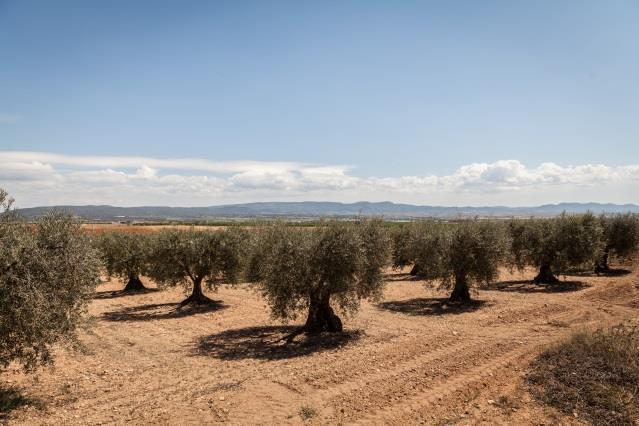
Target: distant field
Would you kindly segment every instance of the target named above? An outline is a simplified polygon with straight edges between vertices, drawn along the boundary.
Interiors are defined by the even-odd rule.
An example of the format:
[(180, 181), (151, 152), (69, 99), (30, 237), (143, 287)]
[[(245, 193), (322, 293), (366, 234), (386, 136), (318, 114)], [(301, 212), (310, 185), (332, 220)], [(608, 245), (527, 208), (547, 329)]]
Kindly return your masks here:
[(83, 224), (81, 228), (90, 233), (115, 232), (113, 231), (139, 234), (155, 232), (162, 229), (172, 228), (173, 229), (186, 229), (211, 230), (224, 228), (226, 226), (215, 225), (211, 226), (199, 225), (179, 225), (175, 224), (159, 225), (146, 225), (134, 224), (130, 225), (126, 224)]

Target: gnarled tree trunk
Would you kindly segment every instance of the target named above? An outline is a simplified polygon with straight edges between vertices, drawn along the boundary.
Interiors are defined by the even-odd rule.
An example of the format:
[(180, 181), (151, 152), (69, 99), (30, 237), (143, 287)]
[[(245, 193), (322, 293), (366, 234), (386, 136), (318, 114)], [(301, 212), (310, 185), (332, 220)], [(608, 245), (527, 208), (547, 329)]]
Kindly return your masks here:
[(467, 302), (471, 300), (469, 288), (467, 281), (467, 278), (465, 274), (457, 274), (455, 278), (455, 285), (452, 293), (449, 299), (452, 302)]
[(343, 328), (341, 320), (334, 312), (330, 305), (330, 294), (323, 296), (319, 296), (311, 295), (310, 299), (308, 316), (305, 324), (302, 330), (307, 333), (334, 332), (341, 332)]
[(202, 289), (202, 284), (203, 278), (197, 277), (193, 282), (193, 289), (191, 295), (184, 300), (180, 303), (180, 307), (188, 305), (194, 305), (199, 306), (216, 304), (213, 300), (204, 295)]
[(553, 274), (551, 266), (549, 263), (543, 263), (540, 267), (539, 273), (537, 275), (533, 280), (533, 284), (554, 284), (559, 283), (559, 279)]
[(416, 276), (421, 274), (421, 267), (419, 264), (415, 263), (411, 270), (409, 274), (413, 276)]
[(610, 250), (607, 246), (602, 256), (595, 266), (595, 272), (598, 273), (605, 273), (610, 271), (610, 268), (608, 263), (609, 253)]
[(135, 292), (147, 290), (147, 289), (143, 284), (137, 274), (131, 274), (128, 281), (126, 285), (122, 291), (125, 292)]

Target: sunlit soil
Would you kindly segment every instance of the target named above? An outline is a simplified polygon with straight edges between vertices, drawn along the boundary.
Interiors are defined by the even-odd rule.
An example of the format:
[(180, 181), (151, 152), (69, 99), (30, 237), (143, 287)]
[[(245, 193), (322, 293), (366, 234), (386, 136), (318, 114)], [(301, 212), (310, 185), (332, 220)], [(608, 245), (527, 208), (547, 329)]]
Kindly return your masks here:
[(588, 275), (560, 277), (567, 282), (555, 288), (527, 284), (534, 271), (523, 274), (504, 272), (499, 283), (475, 293), (476, 304), (458, 306), (446, 303), (447, 291), (431, 288), (405, 274), (389, 271), (384, 299), (378, 303), (363, 303), (358, 316), (344, 319), (345, 333), (306, 339), (301, 336), (288, 346), (283, 339), (296, 324), (284, 325), (271, 319), (264, 301), (247, 284), (207, 294), (221, 303), (204, 311), (176, 311), (177, 303), (185, 296), (181, 288), (127, 296), (111, 292), (122, 288), (122, 282), (103, 283), (89, 310), (96, 320), (92, 328), (82, 334), (83, 352), (57, 351), (56, 368), (41, 370), (37, 375), (25, 375), (13, 367), (1, 379), (20, 392), (27, 403), (16, 407), (6, 416), (14, 424), (195, 424), (224, 422), (232, 424), (415, 424), (579, 424), (579, 417), (565, 416), (531, 398), (523, 379), (533, 358), (548, 345), (583, 327), (600, 327), (639, 319), (639, 280), (636, 272), (608, 277)]

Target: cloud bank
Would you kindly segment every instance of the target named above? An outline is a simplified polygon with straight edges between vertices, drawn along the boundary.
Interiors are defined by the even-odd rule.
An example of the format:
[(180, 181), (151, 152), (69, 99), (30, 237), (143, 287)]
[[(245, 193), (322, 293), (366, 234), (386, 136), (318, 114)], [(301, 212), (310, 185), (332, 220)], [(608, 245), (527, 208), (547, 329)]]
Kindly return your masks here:
[(125, 206), (154, 205), (195, 206), (258, 201), (328, 200), (333, 201), (385, 200), (421, 204), (470, 205), (502, 204), (507, 205), (529, 205), (565, 201), (636, 202), (639, 191), (639, 165), (611, 166), (590, 164), (561, 166), (550, 161), (531, 168), (516, 160), (502, 160), (491, 163), (475, 163), (462, 166), (448, 174), (442, 175), (429, 174), (394, 177), (354, 175), (354, 167), (346, 165), (324, 165), (290, 162), (230, 161), (211, 161), (204, 159), (162, 159), (146, 157), (108, 156), (75, 156), (41, 152), (0, 151), (0, 186), (8, 190), (21, 206), (64, 204), (109, 204)]

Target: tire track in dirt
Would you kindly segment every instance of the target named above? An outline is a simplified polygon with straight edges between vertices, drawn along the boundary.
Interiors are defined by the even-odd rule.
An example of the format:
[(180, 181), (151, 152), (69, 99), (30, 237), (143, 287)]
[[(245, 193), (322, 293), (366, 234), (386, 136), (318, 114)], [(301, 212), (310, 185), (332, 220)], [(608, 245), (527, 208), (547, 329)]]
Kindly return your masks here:
[(428, 409), (428, 407), (447, 397), (453, 393), (479, 382), (485, 381), (493, 375), (519, 359), (528, 355), (531, 349), (529, 346), (509, 349), (506, 354), (494, 360), (477, 365), (462, 375), (458, 375), (450, 380), (445, 380), (430, 388), (426, 391), (415, 394), (399, 403), (382, 410), (368, 413), (353, 424), (387, 424), (391, 423), (405, 424), (402, 419), (414, 418), (416, 413), (420, 413)]
[[(391, 371), (365, 376), (355, 383), (351, 383), (330, 389), (325, 395), (330, 398), (328, 411), (344, 413), (345, 417), (337, 416), (342, 420), (353, 421), (359, 411), (348, 407), (365, 407), (368, 412), (375, 411), (373, 407), (381, 401), (394, 403), (398, 395), (412, 399), (421, 400), (433, 390), (419, 391), (420, 388), (431, 388), (433, 380), (439, 379), (443, 384), (435, 388), (439, 390), (446, 383), (451, 371), (455, 381), (461, 383), (469, 375), (454, 376), (461, 366), (480, 364), (478, 368), (489, 368), (493, 363), (497, 366), (487, 371), (490, 373), (501, 365), (500, 360), (504, 358), (505, 353), (508, 360), (512, 351), (518, 354), (531, 353), (531, 348), (522, 341), (512, 341), (512, 339), (521, 337), (521, 330), (511, 329), (499, 334), (498, 338), (492, 339), (488, 336), (471, 338), (447, 350), (436, 351), (408, 361)], [(529, 336), (524, 340), (528, 342), (537, 340), (535, 347), (554, 339), (562, 331), (551, 330), (544, 336)], [(578, 314), (573, 310), (550, 317), (554, 320), (568, 320)], [(445, 371), (444, 376), (437, 376), (437, 371)], [(489, 361), (494, 357), (499, 357), (499, 360)], [(388, 409), (393, 411), (394, 404)]]
[[(383, 366), (386, 371), (405, 364), (406, 360), (415, 357), (423, 356), (425, 351), (437, 351), (443, 347), (455, 345), (460, 339), (451, 334), (423, 337), (403, 337), (386, 341), (381, 345), (366, 345), (359, 350), (377, 365)], [(370, 372), (370, 365), (356, 358), (358, 354), (351, 354), (347, 352), (335, 356), (340, 361), (333, 363), (329, 361), (317, 364), (332, 366), (321, 370), (306, 371), (304, 375), (298, 375), (295, 382), (287, 382), (292, 386), (299, 386), (300, 381), (305, 382), (312, 382), (311, 386), (316, 389), (322, 389), (328, 386), (334, 387), (344, 383), (350, 383), (353, 377), (360, 378)], [(521, 322), (539, 317), (540, 310), (546, 316), (554, 312), (556, 315), (568, 311), (568, 307), (561, 305), (554, 306), (549, 313), (543, 305), (532, 308), (527, 308), (513, 311), (509, 309), (508, 313), (512, 316), (516, 316)], [(505, 323), (507, 319), (497, 319), (493, 321), (486, 321), (481, 324), (484, 326)], [(505, 312), (497, 311), (500, 315)], [(351, 361), (351, 357), (356, 359)], [(348, 361), (344, 362), (345, 357)]]
[[(482, 391), (485, 400), (508, 384), (520, 380), (523, 369), (541, 348), (583, 325), (606, 326), (639, 312), (628, 305), (628, 299), (637, 298), (636, 277), (627, 277), (620, 281), (587, 278), (592, 287), (569, 293), (537, 292), (522, 294), (494, 291), (481, 292), (489, 302), (479, 310), (460, 313), (421, 316), (381, 311), (376, 305), (364, 304), (358, 316), (348, 322), (353, 328), (367, 330), (359, 339), (334, 348), (321, 348), (308, 354), (272, 359), (242, 355), (235, 359), (197, 354), (193, 350), (199, 338), (232, 330), (271, 324), (263, 302), (256, 296), (243, 290), (222, 290), (220, 297), (229, 308), (208, 314), (116, 323), (100, 318), (87, 342), (93, 344), (98, 352), (91, 356), (63, 354), (64, 374), (46, 375), (43, 393), (61, 392), (48, 413), (17, 413), (16, 421), (28, 424), (159, 424), (196, 424), (224, 422), (234, 424), (300, 424), (299, 409), (306, 404), (318, 410), (318, 416), (311, 423), (431, 424), (468, 405), (480, 419), (487, 411), (472, 409), (471, 401)], [(157, 292), (145, 299), (133, 298), (97, 301), (91, 311), (99, 316), (106, 311), (119, 311), (142, 304), (160, 304), (180, 300), (175, 292)], [(393, 284), (392, 299), (405, 300), (421, 296), (412, 283)], [(63, 394), (63, 381), (79, 383), (70, 394)], [(499, 415), (499, 409), (485, 407), (493, 415)]]

